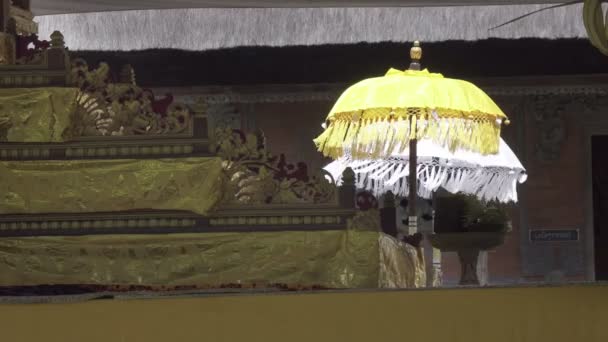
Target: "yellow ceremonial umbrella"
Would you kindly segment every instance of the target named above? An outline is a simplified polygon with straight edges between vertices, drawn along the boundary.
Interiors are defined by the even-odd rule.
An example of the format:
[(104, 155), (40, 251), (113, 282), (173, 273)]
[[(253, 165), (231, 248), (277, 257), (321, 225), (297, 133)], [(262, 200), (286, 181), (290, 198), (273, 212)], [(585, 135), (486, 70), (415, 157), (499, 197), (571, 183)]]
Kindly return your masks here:
[(421, 69), (420, 62), (422, 55), (422, 50), (417, 40), (409, 53), (412, 61), (408, 70), (402, 71), (390, 69), (385, 76), (367, 79), (359, 82), (348, 88), (335, 103), (326, 120), (324, 132), (314, 140), (319, 151), (334, 159), (349, 155), (351, 159), (382, 159), (409, 149), (410, 184), (409, 195), (409, 225), (415, 229), (417, 224), (416, 215), (416, 141), (420, 139), (430, 139), (453, 152), (457, 150), (469, 150), (485, 155), (497, 153), (499, 148), (501, 124), (509, 124), (507, 117), (488, 95), (471, 83), (461, 80), (446, 78), (442, 75)]

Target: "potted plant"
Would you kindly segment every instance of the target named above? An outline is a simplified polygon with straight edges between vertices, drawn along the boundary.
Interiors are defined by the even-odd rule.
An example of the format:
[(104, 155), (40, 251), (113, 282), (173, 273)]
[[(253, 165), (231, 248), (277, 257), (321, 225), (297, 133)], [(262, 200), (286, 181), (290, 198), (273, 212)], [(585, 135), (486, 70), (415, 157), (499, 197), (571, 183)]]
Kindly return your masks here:
[(477, 273), (477, 262), (480, 251), (492, 249), (504, 243), (505, 236), (511, 229), (510, 220), (506, 208), (499, 203), (483, 202), (470, 195), (457, 194), (443, 197), (438, 199), (435, 217), (435, 234), (430, 236), (430, 241), (433, 246), (445, 252), (457, 252), (461, 265), (460, 285), (479, 285)]
[(471, 232), (505, 233), (510, 231), (511, 227), (509, 217), (505, 207), (499, 203), (491, 202), (483, 203), (475, 197), (470, 195), (458, 195), (462, 197), (464, 204), (463, 226), (466, 231)]

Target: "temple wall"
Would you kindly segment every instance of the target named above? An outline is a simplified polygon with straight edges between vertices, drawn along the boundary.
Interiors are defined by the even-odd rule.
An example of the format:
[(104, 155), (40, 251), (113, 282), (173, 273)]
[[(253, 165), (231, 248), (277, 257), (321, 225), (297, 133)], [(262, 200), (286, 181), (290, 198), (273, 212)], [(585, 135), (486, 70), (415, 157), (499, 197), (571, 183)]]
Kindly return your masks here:
[(267, 137), (268, 143), (271, 150), (284, 153), (289, 160), (296, 161), (305, 161), (311, 169), (317, 169), (323, 167), (327, 162), (323, 157), (321, 153), (317, 152), (312, 139), (323, 131), (321, 125), (324, 121), (327, 114), (331, 108), (332, 103), (325, 101), (317, 101), (296, 104), (284, 103), (274, 103), (254, 104), (250, 119), (255, 127), (264, 131)]

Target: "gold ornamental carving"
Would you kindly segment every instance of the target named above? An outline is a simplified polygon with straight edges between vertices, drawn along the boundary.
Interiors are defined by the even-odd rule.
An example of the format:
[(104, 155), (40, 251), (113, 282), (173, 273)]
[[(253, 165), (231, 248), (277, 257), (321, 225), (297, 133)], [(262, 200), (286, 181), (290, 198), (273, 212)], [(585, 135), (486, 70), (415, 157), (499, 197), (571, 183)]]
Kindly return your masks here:
[(228, 128), (218, 128), (215, 135), (216, 143), (216, 153), (224, 160), (223, 167), (225, 177), (229, 180), (224, 196), (224, 204), (289, 204), (306, 203), (311, 204), (330, 203), (337, 198), (337, 187), (321, 172), (312, 176), (308, 174), (307, 166), (303, 163), (291, 164), (286, 161), (284, 155), (274, 156), (266, 149), (265, 138), (261, 132), (254, 134), (246, 134), (241, 131)]
[(187, 133), (191, 122), (191, 113), (187, 107), (173, 103), (173, 97), (169, 95), (162, 99), (157, 99), (151, 91), (140, 87), (135, 84), (135, 75), (131, 67), (124, 68), (121, 72), (121, 83), (115, 83), (111, 81), (110, 68), (106, 63), (101, 63), (97, 69), (90, 69), (87, 63), (81, 59), (77, 59), (72, 62), (71, 83), (81, 89), (77, 101), (78, 108), (73, 119), (73, 125), (70, 136), (118, 136), (141, 135), (163, 135)]

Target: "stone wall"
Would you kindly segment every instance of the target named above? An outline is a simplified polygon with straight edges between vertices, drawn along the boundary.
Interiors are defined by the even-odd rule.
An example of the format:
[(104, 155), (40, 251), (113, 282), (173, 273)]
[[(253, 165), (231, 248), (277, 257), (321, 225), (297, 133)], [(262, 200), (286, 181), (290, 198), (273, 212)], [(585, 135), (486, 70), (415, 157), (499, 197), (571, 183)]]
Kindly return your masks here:
[[(528, 181), (519, 187), (520, 203), (512, 212), (513, 230), (504, 245), (488, 253), (488, 264), (490, 283), (515, 283), (531, 281), (562, 280), (580, 280), (586, 277), (587, 264), (592, 263), (587, 245), (592, 233), (585, 211), (586, 204), (585, 191), (587, 186), (586, 167), (588, 151), (584, 142), (585, 136), (583, 130), (585, 122), (602, 116), (604, 108), (595, 94), (555, 94), (535, 95), (495, 96), (497, 102), (512, 119), (513, 125), (503, 130), (503, 136), (528, 170)], [(531, 242), (530, 231), (538, 229), (579, 229), (579, 240), (559, 242)], [(458, 281), (459, 267), (456, 255), (452, 253), (445, 253), (443, 258), (444, 276), (446, 282), (452, 284)]]

